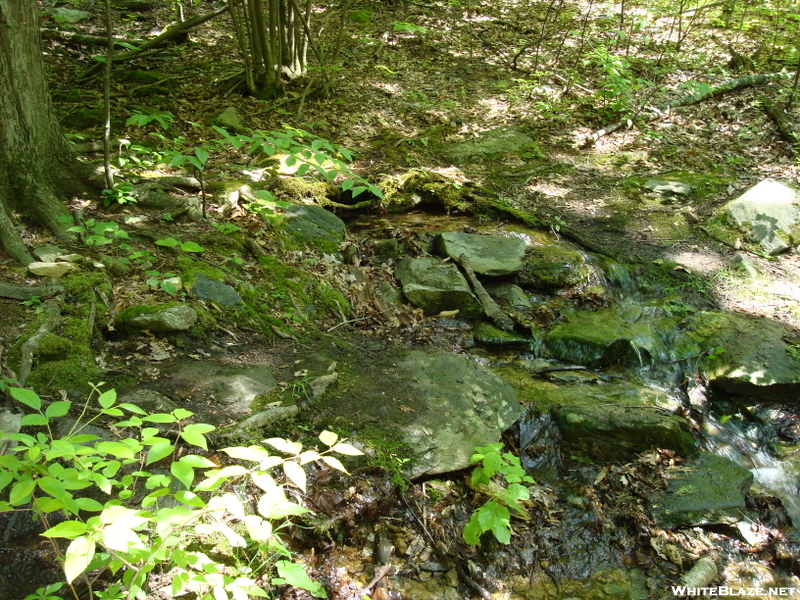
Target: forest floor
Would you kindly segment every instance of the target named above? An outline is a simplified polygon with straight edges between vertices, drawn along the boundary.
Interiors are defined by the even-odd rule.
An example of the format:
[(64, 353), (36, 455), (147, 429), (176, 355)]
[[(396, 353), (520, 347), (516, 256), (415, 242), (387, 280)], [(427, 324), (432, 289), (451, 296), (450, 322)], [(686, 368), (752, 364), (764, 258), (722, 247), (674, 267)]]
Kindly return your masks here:
[[(714, 86), (742, 75), (780, 71), (786, 63), (785, 24), (759, 21), (758, 14), (742, 15), (739, 27), (721, 28), (713, 10), (698, 17), (691, 10), (682, 15), (679, 50), (675, 14), (629, 6), (622, 35), (612, 16), (588, 5), (491, 3), (477, 4), (377, 4), (361, 2), (325, 9), (317, 22), (327, 26), (318, 47), (337, 58), (275, 102), (262, 101), (233, 91), (238, 66), (236, 44), (228, 14), (195, 29), (188, 44), (173, 47), (157, 60), (142, 59), (116, 68), (112, 89), (115, 135), (154, 150), (194, 148), (208, 140), (210, 130), (202, 126), (227, 107), (234, 106), (246, 127), (269, 131), (287, 125), (310, 131), (354, 151), (358, 171), (370, 180), (415, 168), (456, 171), (460, 179), (491, 189), (512, 205), (595, 250), (629, 262), (668, 261), (697, 276), (720, 307), (768, 316), (800, 329), (800, 258), (795, 250), (773, 259), (750, 254), (760, 276), (744, 280), (729, 263), (738, 251), (710, 239), (704, 228), (716, 209), (764, 178), (798, 181), (797, 157), (762, 110), (759, 97), (784, 100), (789, 83), (748, 88), (670, 112), (659, 119), (609, 134), (588, 148), (584, 143), (591, 132), (650, 106), (685, 96), (702, 85)], [(92, 48), (45, 41), (55, 102), (68, 127), (94, 125), (81, 134), (96, 141), (100, 123), (86, 123), (88, 106), (101, 106), (102, 82), (98, 77), (76, 86), (75, 77), (87, 67)], [(499, 127), (518, 127), (535, 140), (524, 151), (464, 161), (453, 160), (447, 149)], [(163, 29), (175, 16), (164, 8), (144, 13), (115, 13), (117, 36), (142, 40)], [(642, 181), (676, 173), (690, 174), (700, 191), (683, 198), (662, 198), (640, 193)], [(169, 132), (156, 126), (119, 128), (135, 110), (168, 112), (176, 118)], [(224, 157), (211, 157), (209, 178), (228, 176)], [(78, 30), (102, 36), (100, 16)], [(331, 94), (313, 97), (323, 75), (329, 77)], [(664, 221), (678, 215), (681, 225), (665, 232)], [(742, 71), (736, 57), (753, 57)], [(208, 4), (200, 4), (195, 13), (208, 12)], [(705, 187), (703, 177), (720, 185)]]

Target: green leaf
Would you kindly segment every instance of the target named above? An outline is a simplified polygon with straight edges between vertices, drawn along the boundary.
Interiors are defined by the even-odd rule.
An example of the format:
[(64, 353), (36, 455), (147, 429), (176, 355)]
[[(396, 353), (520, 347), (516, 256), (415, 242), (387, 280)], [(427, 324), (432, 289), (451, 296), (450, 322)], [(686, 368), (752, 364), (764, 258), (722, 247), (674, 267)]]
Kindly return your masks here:
[(168, 441), (155, 444), (148, 450), (146, 458), (145, 465), (150, 465), (172, 454), (175, 446)]
[(40, 410), (41, 406), (41, 399), (34, 391), (23, 388), (15, 388), (11, 387), (9, 391), (14, 399), (35, 410)]
[(206, 149), (202, 148), (198, 148), (195, 150), (195, 154), (197, 158), (204, 166), (208, 159), (208, 152)]
[(80, 575), (85, 571), (91, 562), (95, 552), (95, 541), (85, 536), (81, 536), (73, 540), (67, 549), (65, 557), (64, 568), (67, 583), (71, 583)]
[(40, 534), (45, 537), (54, 538), (62, 538), (73, 539), (83, 534), (88, 530), (88, 526), (84, 523), (77, 521), (65, 521), (60, 523)]
[(188, 410), (181, 408), (177, 408), (170, 413), (178, 420), (184, 420), (194, 415), (194, 413)]
[(9, 503), (15, 506), (29, 502), (32, 493), (37, 484), (34, 479), (25, 479), (24, 480), (18, 481), (11, 489), (9, 496)]
[(168, 423), (174, 423), (178, 421), (178, 420), (174, 415), (165, 413), (156, 413), (143, 418), (143, 420), (148, 422), (165, 424)]
[(297, 455), (302, 451), (302, 444), (297, 442), (293, 442), (280, 438), (268, 438), (265, 442), (277, 450), (286, 454)]
[(338, 453), (350, 456), (361, 456), (365, 454), (358, 449), (351, 445), (346, 443), (338, 443), (331, 447), (331, 450)]
[(68, 414), (71, 405), (71, 401), (57, 401), (52, 403), (46, 408), (45, 415), (48, 418), (60, 417)]
[(137, 406), (133, 404), (127, 403), (120, 403), (119, 407), (139, 415), (147, 415), (146, 411)]
[(4, 489), (10, 483), (14, 480), (14, 476), (11, 472), (7, 471), (0, 470), (0, 491)]
[(194, 507), (199, 508), (203, 508), (207, 505), (201, 498), (194, 493), (190, 491), (186, 490), (178, 490), (174, 495), (177, 500), (182, 503)]
[(180, 250), (187, 252), (203, 252), (204, 248), (200, 246), (200, 245), (193, 241), (183, 242), (180, 246)]
[(345, 473), (349, 474), (347, 470), (339, 460), (334, 457), (330, 456), (323, 456), (322, 459), (326, 464), (332, 468)]
[(20, 422), (20, 426), (43, 426), (48, 425), (49, 421), (44, 415), (36, 414), (31, 414), (23, 416)]
[(204, 166), (198, 159), (197, 157), (190, 155), (191, 156), (187, 156), (187, 159), (194, 168), (199, 171), (202, 171)]
[(306, 487), (307, 479), (306, 474), (303, 468), (295, 462), (291, 461), (288, 461), (283, 464), (283, 469), (285, 474), (288, 479), (302, 491), (306, 493)]
[(299, 166), (297, 170), (296, 175), (300, 177), (304, 176), (307, 172), (309, 170), (310, 166), (309, 164), (303, 164)]
[(352, 152), (349, 150), (345, 148), (341, 147), (339, 147), (338, 151), (348, 162), (352, 162), (353, 157), (352, 156)]
[(170, 247), (179, 246), (180, 242), (176, 239), (172, 237), (166, 237), (168, 238), (163, 238), (155, 241), (155, 244), (161, 246)]
[(314, 159), (319, 166), (323, 165), (327, 160), (328, 162), (329, 158), (327, 155), (320, 153), (314, 155)]
[(135, 457), (135, 452), (132, 447), (122, 442), (112, 441), (101, 441), (95, 447), (98, 452), (112, 455), (117, 458), (126, 459), (130, 459)]
[(311, 593), (312, 596), (320, 598), (328, 598), (321, 584), (310, 579), (302, 565), (297, 564), (286, 560), (276, 561), (275, 566), (278, 572), (279, 578), (279, 582), (303, 589)]
[(258, 446), (251, 446), (247, 447), (231, 447), (222, 449), (222, 451), (229, 455), (232, 458), (254, 462), (261, 462), (270, 458), (275, 458), (265, 449)]
[(288, 156), (285, 160), (285, 164), (290, 167), (295, 165), (298, 161), (297, 157), (293, 156)]
[(173, 462), (170, 466), (170, 471), (187, 489), (191, 488), (194, 477), (194, 468), (188, 464), (180, 462)]
[(98, 397), (98, 401), (102, 408), (107, 409), (114, 405), (117, 399), (117, 394), (115, 389), (111, 389), (104, 392)]
[(202, 424), (193, 424), (189, 425), (181, 432), (181, 436), (186, 442), (204, 449), (207, 449), (207, 442), (203, 434), (215, 429), (213, 425)]
[(472, 514), (468, 522), (465, 526), (462, 533), (464, 540), (471, 545), (480, 545), (480, 537), (483, 532), (478, 522), (477, 512)]
[(76, 505), (82, 510), (93, 512), (99, 512), (103, 510), (104, 506), (99, 502), (91, 498), (81, 497), (83, 498), (76, 498), (75, 501)]
[(354, 188), (353, 188), (351, 192), (353, 198), (357, 197), (359, 195), (363, 192), (367, 190), (367, 186), (358, 186)]

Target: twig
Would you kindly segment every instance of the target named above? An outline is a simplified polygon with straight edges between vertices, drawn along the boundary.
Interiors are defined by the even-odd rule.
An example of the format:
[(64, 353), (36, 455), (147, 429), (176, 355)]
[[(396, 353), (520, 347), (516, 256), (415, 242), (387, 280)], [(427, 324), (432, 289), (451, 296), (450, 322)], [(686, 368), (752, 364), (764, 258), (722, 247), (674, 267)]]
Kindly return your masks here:
[[(352, 319), (341, 322), (337, 325), (333, 326), (326, 330), (328, 333), (344, 325), (352, 323), (366, 320), (376, 318), (372, 315), (363, 317)], [(391, 308), (384, 310), (375, 314), (379, 315), (383, 314), (392, 310)]]

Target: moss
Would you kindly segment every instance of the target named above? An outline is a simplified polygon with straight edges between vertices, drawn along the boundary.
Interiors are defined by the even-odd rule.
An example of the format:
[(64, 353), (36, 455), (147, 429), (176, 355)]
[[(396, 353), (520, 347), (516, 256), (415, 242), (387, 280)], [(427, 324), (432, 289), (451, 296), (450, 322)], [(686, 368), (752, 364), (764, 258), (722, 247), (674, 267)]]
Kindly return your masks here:
[(196, 339), (201, 339), (205, 337), (207, 333), (217, 327), (217, 319), (208, 310), (196, 305), (193, 307), (198, 316), (198, 321), (191, 329), (189, 332), (190, 336)]
[(64, 277), (60, 280), (65, 289), (65, 293), (71, 297), (75, 302), (89, 302), (97, 300), (94, 290), (99, 290), (106, 294), (110, 294), (112, 289), (112, 284), (108, 276), (103, 273), (75, 273)]
[(152, 314), (171, 307), (184, 305), (183, 303), (177, 302), (153, 305), (137, 305), (129, 307), (120, 312), (116, 319), (117, 322), (124, 322), (143, 314)]
[(27, 382), (27, 386), (36, 390), (41, 394), (51, 394), (62, 389), (73, 390), (83, 393), (88, 393), (91, 389), (89, 382), (96, 381), (98, 373), (94, 367), (91, 357), (81, 356), (39, 363), (32, 372)]
[(202, 274), (211, 279), (219, 281), (223, 281), (229, 276), (226, 272), (200, 261), (197, 261), (187, 256), (178, 256), (178, 262), (181, 272), (180, 278), (185, 287), (191, 289), (192, 285), (196, 282), (198, 274)]
[(325, 206), (330, 196), (336, 193), (335, 188), (326, 182), (314, 180), (309, 180), (299, 177), (287, 177), (279, 179), (278, 187), (275, 192), (286, 197), (291, 200), (298, 201), (306, 201), (311, 200), (315, 203), (321, 206)]
[(39, 340), (38, 356), (42, 359), (46, 360), (61, 359), (65, 359), (75, 349), (75, 342), (53, 333), (48, 333)]

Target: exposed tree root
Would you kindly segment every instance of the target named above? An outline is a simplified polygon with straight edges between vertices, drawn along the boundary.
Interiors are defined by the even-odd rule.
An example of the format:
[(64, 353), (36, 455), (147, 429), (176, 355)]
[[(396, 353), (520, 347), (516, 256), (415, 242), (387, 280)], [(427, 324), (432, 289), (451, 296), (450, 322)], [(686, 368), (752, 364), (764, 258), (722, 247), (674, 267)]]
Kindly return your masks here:
[(514, 331), (514, 322), (497, 304), (489, 295), (476, 276), (466, 255), (462, 254), (459, 258), (458, 261), (466, 273), (469, 280), (486, 316), (493, 320), (496, 326), (505, 331), (510, 332)]
[(20, 371), (17, 379), (21, 387), (24, 387), (32, 369), (34, 360), (39, 348), (39, 342), (46, 335), (53, 332), (57, 328), (61, 321), (61, 302), (56, 299), (46, 300), (43, 306), (44, 321), (36, 332), (21, 345), (21, 354)]

